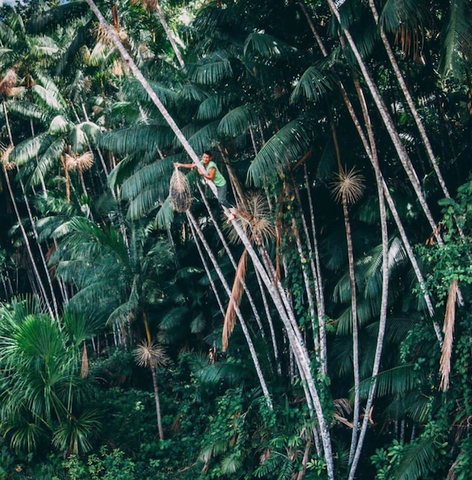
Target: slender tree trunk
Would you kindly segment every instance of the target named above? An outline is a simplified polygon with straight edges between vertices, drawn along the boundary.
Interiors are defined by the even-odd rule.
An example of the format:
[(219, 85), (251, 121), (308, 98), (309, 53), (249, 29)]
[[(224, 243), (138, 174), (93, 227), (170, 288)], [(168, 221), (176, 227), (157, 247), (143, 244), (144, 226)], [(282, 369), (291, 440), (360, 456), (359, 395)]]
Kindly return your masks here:
[(215, 285), (209, 268), (205, 258), (204, 254), (200, 245), (199, 237), (194, 227), (192, 222), (189, 222), (190, 227), (195, 240), (195, 242), (198, 252), (203, 264), (205, 272), (209, 280), (210, 284), (215, 296), (220, 310), (224, 319), (225, 316), (225, 309), (219, 295)]
[[(31, 226), (39, 252), (48, 283), (49, 288), (56, 318), (59, 317), (58, 307), (54, 290), (50, 273), (48, 268), (46, 259), (40, 243), (34, 220), (27, 195), (22, 181), (20, 180), (20, 184), (24, 200)], [(3, 102), (4, 114), (9, 138), (12, 148), (14, 145), (9, 119), (8, 111), (5, 102)], [(34, 136), (34, 130), (31, 122), (31, 128)], [(44, 181), (41, 174), (42, 184), (44, 186)]]
[(437, 228), (436, 222), (434, 220), (422, 191), (420, 182), (404, 146), (396, 129), (390, 114), (372, 77), (348, 29), (342, 24), (339, 12), (333, 0), (327, 0), (330, 9), (338, 21), (353, 53), (357, 61), (363, 76), (389, 134), (396, 150), (399, 158), (411, 183), (422, 208), (436, 238), (439, 244), (443, 244), (442, 239)]
[[(411, 112), (419, 131), (420, 135), (425, 146), (428, 157), (432, 165), (437, 177), (442, 190), (446, 198), (451, 198), (449, 192), (434, 154), (431, 143), (427, 134), (425, 127), (417, 110), (415, 103), (407, 86), (405, 80), (395, 57), (395, 55), (382, 25), (379, 25), (379, 16), (374, 0), (369, 0), (369, 4), (376, 23), (379, 27), (380, 35), (386, 51), (387, 55), (395, 73), (398, 82), (404, 95)], [(465, 240), (465, 235), (456, 216), (454, 216), (458, 230), (462, 239)]]
[[(317, 308), (319, 344), (320, 352), (320, 362), (323, 373), (327, 376), (327, 347), (326, 338), (325, 315), (325, 311), (324, 298), (322, 292), (320, 272), (316, 265), (316, 259), (317, 255), (314, 253), (306, 220), (303, 210), (301, 197), (299, 189), (296, 183), (295, 179), (292, 174), (292, 182), (297, 200), (301, 210), (301, 219), (309, 255), (309, 259), (314, 283), (315, 295)], [(309, 194), (310, 213), (313, 214), (311, 199), (311, 194)], [(314, 229), (314, 218), (312, 215), (312, 224)]]
[(365, 103), (363, 101), (363, 111), (369, 138), (372, 157), (372, 163), (375, 173), (379, 204), (379, 210), (382, 234), (382, 289), (381, 306), (378, 336), (372, 374), (373, 381), (372, 381), (365, 409), (365, 413), (355, 453), (352, 459), (351, 468), (349, 474), (349, 480), (354, 480), (357, 467), (360, 458), (367, 429), (371, 410), (376, 389), (377, 380), (377, 376), (379, 372), (387, 318), (389, 269), (388, 262), (388, 236), (387, 217), (384, 194), (383, 181), (378, 160), (375, 140), (372, 126)]
[[(302, 380), (306, 380), (306, 388), (308, 405), (313, 405), (320, 428), (320, 431), (327, 468), (328, 479), (334, 479), (334, 466), (330, 434), (321, 403), (320, 397), (311, 370), (309, 356), (307, 351), (303, 343), (299, 329), (294, 320), (293, 312), (287, 313), (286, 308), (287, 310), (291, 308), (279, 281), (275, 280), (275, 284), (260, 261), (253, 247), (237, 222), (233, 220), (232, 224), (246, 248), (265, 285), (271, 296), (284, 324), (293, 354), (297, 362)], [(265, 262), (273, 279), (275, 279), (273, 267), (272, 267)]]
[[(210, 217), (210, 219), (215, 228), (224, 248), (227, 255), (235, 271), (237, 271), (237, 264), (226, 240), (214, 216), (210, 206), (206, 197), (199, 183), (197, 183), (197, 187)], [(246, 285), (245, 281), (242, 278), (240, 281), (243, 288), (247, 296), (257, 324), (261, 333), (262, 337), (265, 338), (265, 334), (257, 308), (252, 295)]]
[[(403, 225), (390, 192), (382, 176), (384, 192), (386, 198), (403, 242), (406, 251), (418, 281), (430, 315), (432, 318), (434, 314), (434, 310), (431, 298), (427, 290), (424, 278)], [(343, 86), (341, 90), (344, 100), (363, 145), (369, 160), (373, 163), (371, 148), (361, 126), (348, 95)], [(433, 325), (439, 344), (442, 345), (442, 335), (440, 325), (433, 319)], [(363, 112), (368, 112), (362, 92), (357, 87), (359, 86), (357, 82), (356, 88)]]
[[(255, 368), (268, 406), (272, 410), (273, 408), (268, 389), (262, 372), (254, 345), (251, 338), (245, 321), (237, 305), (233, 306), (239, 320), (248, 345)], [(229, 298), (231, 298), (231, 290), (210, 248), (198, 225), (190, 211), (187, 211), (187, 216), (190, 223), (192, 223), (194, 231), (196, 231), (206, 251), (209, 256), (214, 268), (217, 273), (224, 288)]]
[(167, 37), (171, 45), (181, 67), (185, 72), (185, 64), (180, 52), (178, 48), (173, 34), (166, 21), (165, 16), (159, 4), (159, 0), (156, 0), (156, 10), (159, 17), (160, 22), (164, 29)]
[(4, 165), (3, 169), (9, 193), (17, 219), (20, 230), (22, 234), (23, 238), (28, 254), (31, 263), (35, 278), (44, 301), (50, 315), (53, 320), (55, 320), (55, 317), (50, 305), (49, 300), (47, 295), (42, 281), (39, 274), (28, 237), (23, 225), (19, 212), (11, 185), (8, 172)]
[(348, 254), (350, 286), (352, 321), (353, 358), (354, 389), (353, 427), (352, 432), (350, 452), (350, 462), (352, 460), (357, 442), (359, 418), (360, 414), (360, 404), (359, 387), (360, 383), (359, 362), (359, 335), (358, 330), (357, 307), (356, 285), (355, 272), (353, 249), (351, 229), (347, 203), (345, 196), (343, 194), (342, 202)]
[(154, 393), (156, 408), (157, 421), (160, 440), (164, 440), (164, 436), (161, 415), (159, 393), (157, 381), (156, 373), (154, 368), (151, 368), (152, 377), (153, 383)]

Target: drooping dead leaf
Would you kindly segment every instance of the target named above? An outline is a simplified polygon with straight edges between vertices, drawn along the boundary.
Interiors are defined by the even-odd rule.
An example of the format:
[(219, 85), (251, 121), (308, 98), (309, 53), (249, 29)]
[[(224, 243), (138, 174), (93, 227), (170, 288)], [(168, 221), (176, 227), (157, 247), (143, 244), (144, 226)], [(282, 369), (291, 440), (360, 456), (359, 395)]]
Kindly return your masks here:
[(451, 282), (449, 290), (443, 329), (444, 335), (444, 340), (442, 348), (442, 353), (440, 361), (440, 372), (441, 376), (440, 389), (445, 391), (449, 388), (449, 384), (451, 364), (451, 360), (453, 341), (453, 336), (455, 320), (455, 308), (458, 286), (457, 278)]
[(247, 250), (245, 250), (241, 256), (236, 272), (231, 295), (225, 317), (222, 335), (222, 348), (225, 352), (228, 346), (229, 337), (233, 331), (236, 323), (236, 312), (235, 307), (239, 307), (244, 290), (244, 283), (246, 274), (247, 260)]

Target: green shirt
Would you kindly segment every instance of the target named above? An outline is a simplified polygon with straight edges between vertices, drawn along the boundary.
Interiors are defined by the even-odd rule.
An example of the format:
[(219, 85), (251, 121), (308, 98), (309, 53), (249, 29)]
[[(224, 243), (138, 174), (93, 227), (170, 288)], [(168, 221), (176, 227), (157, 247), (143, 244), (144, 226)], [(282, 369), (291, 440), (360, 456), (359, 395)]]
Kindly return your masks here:
[(222, 187), (226, 185), (226, 181), (224, 177), (220, 172), (215, 162), (214, 161), (210, 161), (206, 167), (207, 173), (210, 174), (210, 171), (213, 167), (215, 170), (215, 175), (213, 180), (214, 184), (218, 187)]

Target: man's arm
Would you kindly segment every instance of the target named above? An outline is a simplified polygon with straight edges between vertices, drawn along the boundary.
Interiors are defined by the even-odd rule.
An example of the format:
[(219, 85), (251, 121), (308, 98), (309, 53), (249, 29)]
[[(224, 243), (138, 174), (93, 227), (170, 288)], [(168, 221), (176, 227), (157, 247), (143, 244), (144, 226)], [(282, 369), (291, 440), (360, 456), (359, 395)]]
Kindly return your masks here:
[(198, 173), (205, 178), (209, 180), (214, 181), (214, 179), (216, 172), (216, 170), (213, 166), (208, 172), (208, 174), (204, 174), (201, 170), (198, 170)]
[(174, 163), (174, 166), (178, 168), (180, 168), (193, 169), (197, 167), (195, 164), (190, 164)]

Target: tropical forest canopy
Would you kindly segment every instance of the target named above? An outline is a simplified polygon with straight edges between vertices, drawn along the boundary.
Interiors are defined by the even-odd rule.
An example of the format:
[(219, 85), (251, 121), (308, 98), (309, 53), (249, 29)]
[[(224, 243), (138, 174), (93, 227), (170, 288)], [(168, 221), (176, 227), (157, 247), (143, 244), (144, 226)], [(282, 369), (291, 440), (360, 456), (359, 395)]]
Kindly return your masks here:
[[(0, 480), (149, 480), (153, 479), (384, 480), (470, 479), (472, 464), (472, 341), (471, 289), (472, 183), (470, 160), (472, 153), (472, 6), (469, 0), (72, 0), (30, 0), (0, 7), (0, 215)], [(206, 150), (214, 163), (206, 171), (201, 161)], [(227, 203), (216, 199), (226, 181)]]

